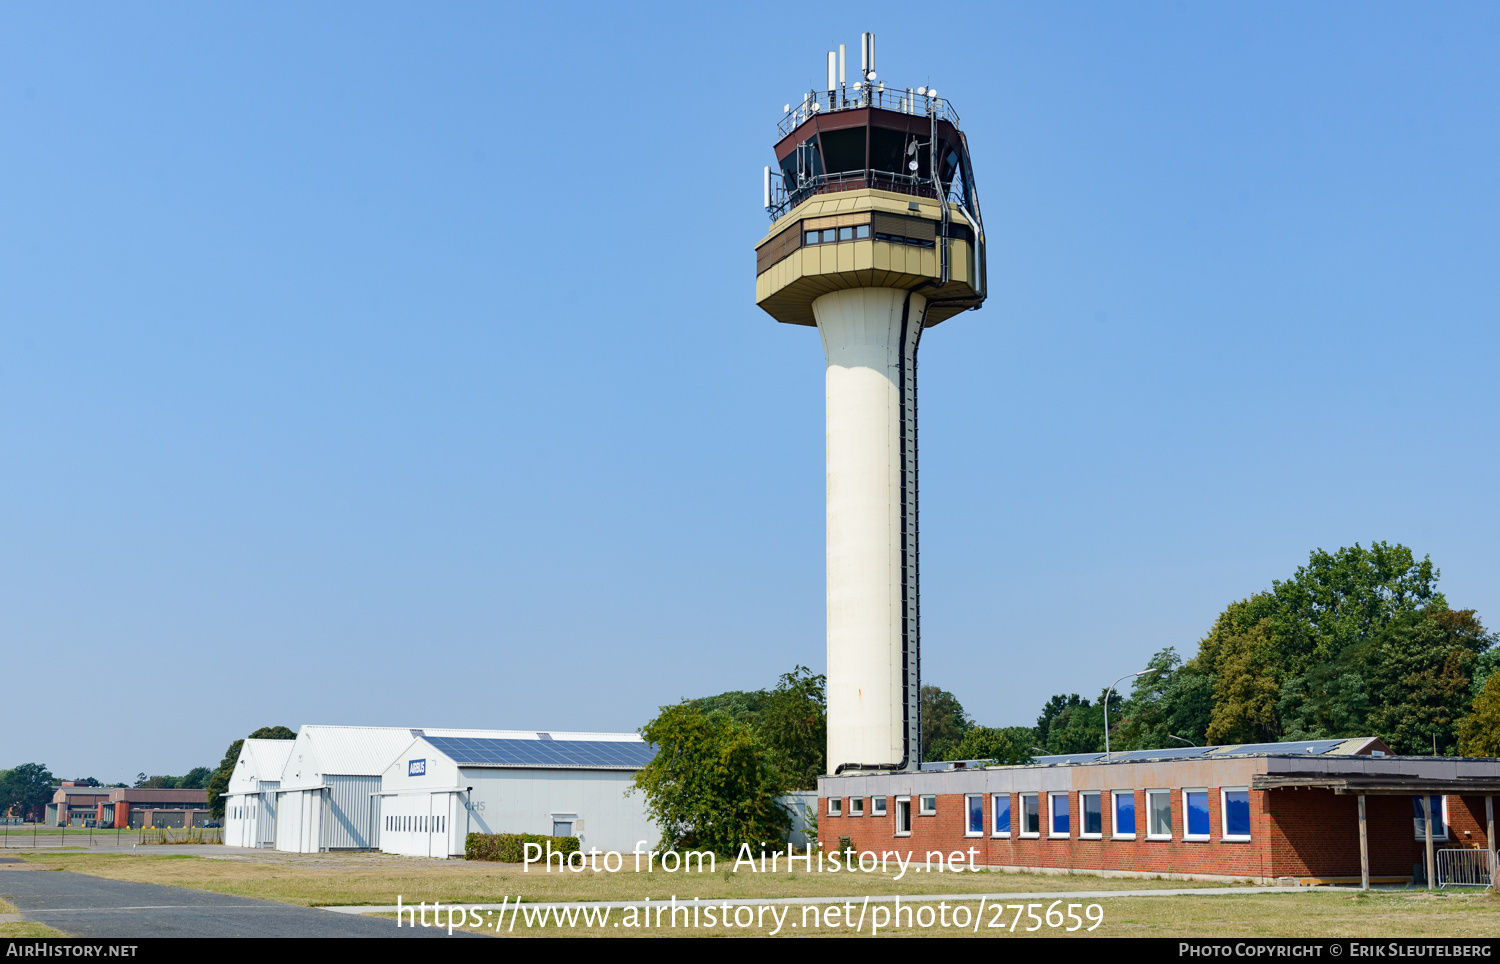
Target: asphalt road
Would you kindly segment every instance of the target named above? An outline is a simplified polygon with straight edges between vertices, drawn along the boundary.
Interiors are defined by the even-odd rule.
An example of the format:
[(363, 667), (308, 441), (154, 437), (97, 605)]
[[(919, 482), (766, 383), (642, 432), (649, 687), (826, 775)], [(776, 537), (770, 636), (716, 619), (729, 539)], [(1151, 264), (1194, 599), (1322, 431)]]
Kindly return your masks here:
[[(169, 937), (216, 938), (262, 937), (275, 938), (331, 937), (448, 937), (445, 929), (397, 927), (394, 920), (351, 915), (193, 889), (111, 880), (72, 872), (6, 869), (0, 872), (0, 896), (15, 906), (24, 919), (45, 923), (70, 935), (88, 938), (146, 938)], [(454, 938), (477, 936), (455, 932)]]

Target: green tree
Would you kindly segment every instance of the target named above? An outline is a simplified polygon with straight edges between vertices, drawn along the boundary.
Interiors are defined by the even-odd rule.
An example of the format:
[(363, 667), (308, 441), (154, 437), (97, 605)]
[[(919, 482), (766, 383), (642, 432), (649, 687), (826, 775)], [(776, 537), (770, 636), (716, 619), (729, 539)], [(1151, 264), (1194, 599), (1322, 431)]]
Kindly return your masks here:
[[(1429, 609), (1394, 620), (1373, 644), (1356, 651), (1357, 666), (1370, 687), (1372, 700), (1364, 727), (1382, 737), (1395, 752), (1405, 754), (1431, 753), (1435, 736), (1439, 754), (1457, 753), (1459, 723), (1472, 707), (1472, 678), (1484, 654), (1493, 647), (1494, 638), (1482, 625), (1473, 610)], [(1335, 735), (1358, 735), (1351, 731)]]
[(0, 771), (0, 814), (18, 815), (33, 821), (40, 821), (54, 793), (53, 782), (55, 778), (43, 764), (27, 763), (6, 771)]
[(1213, 702), (1205, 738), (1214, 744), (1376, 735), (1402, 753), (1430, 752), (1435, 735), (1440, 749), (1455, 747), (1458, 723), (1473, 696), (1476, 673), (1492, 671), (1494, 661), (1484, 659), (1494, 641), (1470, 611), (1451, 611), (1436, 585), (1440, 573), (1427, 558), (1418, 561), (1408, 547), (1376, 542), (1367, 549), (1357, 544), (1331, 553), (1317, 549), (1289, 580), (1273, 582), (1272, 589), (1228, 606), (1202, 641), (1195, 662), (1201, 675), (1212, 680)]
[(1500, 673), (1490, 676), (1484, 688), (1473, 701), (1471, 711), (1461, 722), (1458, 729), (1459, 753), (1465, 756), (1486, 757), (1500, 757)]
[(706, 849), (725, 854), (735, 853), (743, 842), (758, 850), (761, 843), (781, 843), (787, 839), (792, 817), (777, 801), (781, 779), (768, 753), (757, 740), (749, 726), (722, 713), (705, 713), (688, 703), (662, 707), (658, 716), (640, 729), (643, 738), (656, 747), (656, 756), (633, 777), (632, 788), (644, 793), (647, 812), (662, 830), (667, 846)]
[(1002, 765), (1013, 765), (1031, 763), (1033, 759), (1030, 743), (1032, 732), (1030, 727), (1016, 727), (998, 728), (975, 726), (966, 732), (948, 759), (963, 760), (989, 760)]
[(195, 767), (178, 780), (178, 789), (205, 789), (210, 779), (215, 771), (208, 767)]
[(753, 728), (758, 739), (770, 752), (773, 765), (781, 776), (783, 789), (815, 789), (817, 778), (826, 768), (827, 725), (826, 710), (826, 677), (798, 664), (790, 673), (782, 675), (776, 688), (766, 695)]
[(1035, 724), (1032, 737), (1035, 746), (1047, 749), (1053, 722), (1060, 716), (1072, 709), (1088, 703), (1075, 693), (1070, 695), (1058, 694), (1052, 696), (1044, 706)]
[(921, 722), (921, 752), (923, 760), (937, 760), (952, 759), (952, 753), (968, 730), (973, 726), (973, 722), (956, 697), (951, 693), (932, 685), (923, 685), (920, 690)]
[(1174, 647), (1168, 647), (1155, 654), (1149, 662), (1147, 672), (1136, 679), (1129, 698), (1120, 709), (1119, 715), (1111, 711), (1111, 748), (1121, 750), (1154, 749), (1183, 745), (1183, 740), (1196, 745), (1204, 745), (1213, 707), (1214, 675), (1204, 670), (1198, 658), (1182, 663)]
[[(208, 800), (211, 818), (222, 821), (225, 811), (225, 805), (222, 798), (226, 792), (243, 747), (244, 739), (232, 741), (219, 766), (202, 785), (208, 790)], [(295, 740), (296, 732), (287, 727), (279, 726), (263, 727), (250, 734), (246, 739)]]
[(769, 691), (763, 689), (751, 691), (729, 691), (712, 696), (685, 701), (704, 713), (718, 712), (744, 723), (754, 729), (760, 725), (770, 695)]
[(1212, 709), (1205, 737), (1209, 744), (1275, 742), (1281, 737), (1281, 723), (1276, 711), (1281, 695), (1281, 684), (1285, 674), (1272, 628), (1273, 596), (1262, 594), (1230, 605), (1218, 618), (1200, 648), (1200, 654), (1212, 660), (1214, 680)]
[(244, 740), (240, 739), (231, 743), (221, 763), (208, 782), (208, 801), (211, 819), (222, 820), (225, 814), (225, 804), (222, 796), (227, 792), (228, 786), (242, 749)]

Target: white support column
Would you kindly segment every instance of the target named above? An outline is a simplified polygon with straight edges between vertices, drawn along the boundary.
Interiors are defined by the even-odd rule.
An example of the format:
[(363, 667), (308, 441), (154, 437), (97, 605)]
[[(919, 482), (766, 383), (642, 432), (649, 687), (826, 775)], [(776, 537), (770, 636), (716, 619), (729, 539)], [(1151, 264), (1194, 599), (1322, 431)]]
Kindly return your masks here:
[(845, 766), (916, 768), (920, 755), (920, 684), (917, 544), (916, 353), (926, 309), (925, 297), (899, 289), (861, 288), (826, 293), (811, 304), (826, 353), (828, 712), (828, 773)]
[(1370, 890), (1370, 872), (1368, 842), (1366, 804), (1366, 795), (1361, 793), (1358, 798), (1358, 815), (1361, 873), (1361, 890)]
[(1425, 837), (1425, 855), (1426, 889), (1431, 890), (1435, 889), (1435, 862), (1432, 823), (1433, 817), (1431, 805), (1431, 795), (1424, 793), (1422, 797), (1424, 815)]
[(1496, 889), (1497, 883), (1496, 878), (1496, 849), (1494, 815), (1493, 795), (1486, 795), (1485, 799), (1486, 817), (1486, 847), (1491, 853), (1490, 861), (1491, 873), (1491, 890)]

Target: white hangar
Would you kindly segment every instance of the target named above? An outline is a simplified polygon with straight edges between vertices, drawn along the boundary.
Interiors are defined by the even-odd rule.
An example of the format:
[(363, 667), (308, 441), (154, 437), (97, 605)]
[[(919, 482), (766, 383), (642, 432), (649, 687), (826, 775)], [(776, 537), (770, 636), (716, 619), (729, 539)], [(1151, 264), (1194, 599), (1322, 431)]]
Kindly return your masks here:
[(382, 774), (380, 848), (388, 853), (437, 857), (461, 856), (468, 833), (525, 833), (579, 837), (581, 850), (630, 851), (640, 844), (649, 849), (661, 836), (646, 814), (643, 794), (626, 795), (633, 775), (650, 761), (656, 750), (635, 734), (504, 731), (478, 735), (447, 735), (458, 731), (428, 730), (409, 742)]
[(285, 760), (273, 789), (265, 789), (274, 776), (260, 761), (260, 747), (254, 750), (260, 790), (252, 800), (247, 777), (239, 806), (254, 809), (256, 825), (226, 828), (226, 841), (302, 853), (336, 850), (379, 849), (393, 853), (445, 857), (463, 854), (467, 832), (579, 835), (583, 848), (631, 849), (642, 839), (653, 845), (661, 835), (645, 816), (643, 797), (624, 795), (631, 778), (655, 753), (637, 734), (305, 725), (293, 741), (245, 741), (280, 744)]
[(274, 845), (276, 820), (276, 799), (281, 777), (294, 745), (293, 740), (245, 739), (223, 799), (225, 803), (224, 843), (231, 846), (250, 847), (268, 847)]
[(411, 741), (414, 730), (406, 728), (308, 725), (301, 727), (282, 772), (275, 815), (275, 850), (310, 853), (330, 850), (377, 848), (378, 798), (381, 774), (394, 756)]

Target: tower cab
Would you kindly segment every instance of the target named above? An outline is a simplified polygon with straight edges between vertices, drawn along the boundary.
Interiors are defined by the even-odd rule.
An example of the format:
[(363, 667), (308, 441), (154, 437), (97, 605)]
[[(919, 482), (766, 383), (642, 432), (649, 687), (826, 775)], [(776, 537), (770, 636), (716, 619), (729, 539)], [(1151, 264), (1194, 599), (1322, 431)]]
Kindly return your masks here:
[(774, 224), (756, 246), (756, 303), (780, 322), (814, 326), (812, 300), (839, 288), (877, 287), (919, 290), (928, 300), (927, 327), (981, 304), (987, 295), (984, 232), (967, 141), (952, 106), (928, 88), (889, 89), (874, 80), (872, 37), (868, 36), (861, 82), (848, 86), (836, 75), (831, 53), (828, 90), (807, 92), (800, 104), (788, 104), (777, 131), (776, 166), (764, 168), (764, 202)]

